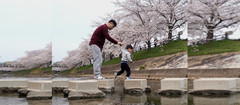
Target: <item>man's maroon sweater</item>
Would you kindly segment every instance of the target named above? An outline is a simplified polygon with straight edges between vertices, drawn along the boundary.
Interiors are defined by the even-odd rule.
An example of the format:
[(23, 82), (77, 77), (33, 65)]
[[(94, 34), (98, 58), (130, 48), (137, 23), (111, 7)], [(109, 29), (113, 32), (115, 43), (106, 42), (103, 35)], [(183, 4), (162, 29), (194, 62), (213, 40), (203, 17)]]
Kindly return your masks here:
[(111, 42), (115, 44), (116, 44), (119, 42), (117, 41), (111, 37), (108, 33), (108, 28), (106, 24), (99, 26), (94, 32), (91, 38), (89, 45), (95, 44), (96, 45), (102, 50), (103, 46), (105, 42), (105, 38), (109, 40)]

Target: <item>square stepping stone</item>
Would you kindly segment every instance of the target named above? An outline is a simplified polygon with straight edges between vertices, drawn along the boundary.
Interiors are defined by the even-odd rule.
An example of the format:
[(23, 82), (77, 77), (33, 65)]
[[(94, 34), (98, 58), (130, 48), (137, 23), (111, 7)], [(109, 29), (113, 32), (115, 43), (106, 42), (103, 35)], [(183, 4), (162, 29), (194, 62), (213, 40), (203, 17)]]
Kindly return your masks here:
[(52, 91), (52, 81), (44, 80), (39, 80), (37, 81), (28, 81), (28, 85), (27, 89), (30, 90), (45, 91)]
[(188, 85), (188, 83), (187, 78), (164, 78), (166, 79), (162, 79), (161, 82), (161, 90), (176, 90), (187, 91), (188, 87), (187, 89)]
[(124, 85), (125, 89), (131, 89), (138, 88), (144, 90), (145, 90), (145, 89), (147, 86), (147, 80), (145, 79), (128, 79), (124, 80)]
[(0, 87), (4, 87), (19, 88), (26, 88), (27, 86), (27, 80), (25, 79), (0, 79)]
[(92, 91), (97, 90), (98, 92), (98, 84), (97, 80), (78, 80), (80, 81), (75, 80), (73, 81), (69, 81), (69, 89), (76, 91)]
[(68, 86), (69, 80), (67, 79), (53, 79), (52, 82), (52, 87), (54, 87), (67, 88)]
[(224, 90), (235, 91), (236, 89), (237, 84), (236, 83), (236, 79), (232, 78), (201, 78), (199, 79), (195, 79), (193, 82), (193, 90)]

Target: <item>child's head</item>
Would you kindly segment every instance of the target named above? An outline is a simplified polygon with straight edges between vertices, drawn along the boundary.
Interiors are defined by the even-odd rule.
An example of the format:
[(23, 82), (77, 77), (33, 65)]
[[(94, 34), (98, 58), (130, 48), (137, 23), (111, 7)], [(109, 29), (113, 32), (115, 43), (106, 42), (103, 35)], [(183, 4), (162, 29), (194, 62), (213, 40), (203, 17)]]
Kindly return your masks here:
[(130, 54), (131, 52), (132, 54), (133, 47), (131, 45), (127, 45), (126, 48)]

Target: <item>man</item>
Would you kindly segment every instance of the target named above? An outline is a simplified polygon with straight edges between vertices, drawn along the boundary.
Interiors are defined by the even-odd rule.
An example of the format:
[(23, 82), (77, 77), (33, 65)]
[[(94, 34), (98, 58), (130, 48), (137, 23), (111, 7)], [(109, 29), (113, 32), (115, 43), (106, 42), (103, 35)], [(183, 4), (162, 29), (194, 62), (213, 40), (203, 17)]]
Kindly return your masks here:
[(100, 79), (105, 79), (101, 76), (101, 72), (102, 60), (103, 62), (102, 57), (102, 49), (105, 42), (105, 39), (107, 39), (111, 42), (115, 44), (122, 45), (122, 43), (117, 41), (111, 37), (108, 33), (108, 29), (111, 30), (115, 27), (117, 26), (117, 24), (115, 20), (111, 20), (106, 24), (104, 24), (98, 27), (94, 32), (92, 36), (89, 44), (91, 47), (93, 55), (93, 66), (94, 74), (94, 78), (99, 80)]

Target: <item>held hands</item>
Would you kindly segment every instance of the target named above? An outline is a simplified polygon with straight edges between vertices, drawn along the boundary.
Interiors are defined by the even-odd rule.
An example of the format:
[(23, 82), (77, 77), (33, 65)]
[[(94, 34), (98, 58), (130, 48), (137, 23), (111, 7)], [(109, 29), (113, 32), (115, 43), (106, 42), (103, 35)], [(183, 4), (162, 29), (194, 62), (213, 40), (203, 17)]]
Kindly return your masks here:
[(121, 46), (122, 46), (122, 42), (118, 42), (117, 44)]

